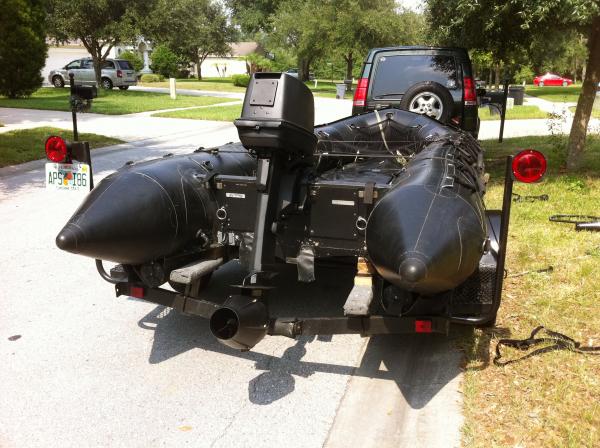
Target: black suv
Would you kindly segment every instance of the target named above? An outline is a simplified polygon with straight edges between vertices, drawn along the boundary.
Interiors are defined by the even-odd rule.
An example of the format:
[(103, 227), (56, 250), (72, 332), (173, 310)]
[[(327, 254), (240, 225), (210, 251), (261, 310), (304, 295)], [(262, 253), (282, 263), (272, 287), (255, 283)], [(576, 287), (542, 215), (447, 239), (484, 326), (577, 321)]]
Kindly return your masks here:
[(426, 47), (408, 46), (404, 47), (377, 48), (370, 50), (364, 63), (362, 74), (355, 91), (352, 114), (393, 107), (427, 115), (441, 122), (460, 127), (477, 137), (479, 125), (477, 96), (471, 63), (467, 51), (461, 48)]

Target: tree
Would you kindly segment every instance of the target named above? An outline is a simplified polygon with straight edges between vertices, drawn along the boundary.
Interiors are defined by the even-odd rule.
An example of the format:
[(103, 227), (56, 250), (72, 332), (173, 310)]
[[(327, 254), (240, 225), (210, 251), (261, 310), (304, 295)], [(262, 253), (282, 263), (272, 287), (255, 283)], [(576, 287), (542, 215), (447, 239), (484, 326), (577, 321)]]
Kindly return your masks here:
[(152, 7), (152, 1), (146, 0), (49, 0), (48, 17), (48, 35), (59, 42), (79, 39), (90, 54), (93, 61), (97, 85), (101, 85), (101, 68), (103, 63), (107, 58), (112, 48), (118, 43), (132, 41), (140, 34), (140, 18), (146, 15), (148, 9)]
[(153, 72), (158, 73), (167, 78), (175, 77), (180, 67), (180, 60), (177, 55), (170, 50), (166, 45), (159, 45), (154, 48), (151, 55), (152, 61), (151, 68)]
[(482, 0), (475, 2), (468, 0), (426, 0), (432, 27), (440, 31), (440, 37), (442, 41), (487, 51), (492, 51), (502, 59), (524, 48), (533, 38), (554, 33), (563, 33), (575, 30), (587, 36), (587, 60), (582, 88), (569, 137), (567, 164), (567, 169), (574, 170), (580, 165), (585, 146), (588, 126), (600, 76), (600, 0), (514, 0), (507, 2), (500, 0)]
[(317, 58), (323, 54), (328, 45), (327, 39), (330, 25), (332, 21), (333, 9), (331, 2), (324, 2), (317, 0), (284, 0), (270, 20), (272, 31), (269, 37), (267, 45), (277, 47), (290, 49), (296, 55), (298, 68), (298, 78), (303, 81), (308, 81), (311, 63)]
[(42, 85), (41, 70), (44, 66), (47, 52), (47, 45), (45, 39), (45, 3), (41, 0), (2, 0), (2, 14), (0, 18), (0, 27), (2, 34), (0, 41), (0, 94), (13, 98), (30, 95)]
[(226, 4), (231, 12), (232, 17), (234, 21), (246, 35), (254, 35), (258, 33), (265, 33), (271, 31), (271, 23), (270, 18), (275, 13), (280, 2), (279, 0), (226, 0)]
[(128, 60), (136, 72), (139, 72), (144, 67), (144, 63), (142, 58), (136, 53), (132, 51), (123, 51), (119, 56), (120, 59)]
[(331, 22), (328, 27), (330, 31), (327, 40), (330, 54), (340, 54), (346, 64), (345, 79), (352, 79), (354, 65), (357, 55), (365, 55), (370, 48), (392, 45), (408, 45), (418, 43), (424, 44), (421, 31), (424, 25), (421, 15), (410, 11), (398, 10), (395, 1), (391, 0), (333, 0)]
[(198, 79), (202, 79), (201, 65), (209, 55), (223, 56), (230, 52), (229, 44), (235, 42), (237, 38), (236, 30), (228, 22), (227, 17), (219, 3), (208, 0), (159, 0), (158, 4), (147, 23), (149, 34), (157, 42), (165, 43), (175, 53), (196, 65)]

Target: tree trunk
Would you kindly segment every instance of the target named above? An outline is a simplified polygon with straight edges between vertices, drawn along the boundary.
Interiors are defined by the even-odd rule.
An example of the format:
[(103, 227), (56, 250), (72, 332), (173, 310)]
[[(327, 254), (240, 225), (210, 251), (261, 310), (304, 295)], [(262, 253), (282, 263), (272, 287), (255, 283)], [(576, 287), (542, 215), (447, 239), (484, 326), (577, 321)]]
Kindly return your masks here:
[(495, 89), (498, 90), (501, 83), (500, 76), (500, 63), (496, 63), (495, 66)]
[(591, 116), (594, 100), (595, 100), (597, 87), (600, 80), (600, 15), (593, 20), (588, 41), (588, 59), (581, 92), (578, 101), (569, 137), (567, 161), (567, 170), (575, 170), (580, 166), (587, 136), (587, 127)]
[(303, 58), (299, 57), (298, 60), (298, 79), (302, 81), (303, 82), (305, 82), (309, 80), (309, 74), (310, 60), (306, 58)]
[(198, 56), (195, 61), (197, 70), (197, 78), (198, 80), (202, 80), (201, 65), (202, 62), (199, 56)]
[(346, 75), (345, 77), (346, 89), (348, 92), (352, 92), (353, 64), (353, 52), (349, 52), (348, 55), (344, 55), (344, 58), (346, 62)]

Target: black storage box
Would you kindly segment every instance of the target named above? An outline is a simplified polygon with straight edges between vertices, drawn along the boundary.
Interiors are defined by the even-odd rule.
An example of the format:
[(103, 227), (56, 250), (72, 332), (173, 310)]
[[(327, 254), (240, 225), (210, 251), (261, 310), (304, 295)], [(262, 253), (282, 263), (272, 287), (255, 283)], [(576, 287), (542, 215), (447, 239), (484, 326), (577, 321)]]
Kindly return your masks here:
[(313, 155), (317, 139), (313, 132), (314, 128), (314, 102), (312, 94), (309, 88), (296, 78), (282, 73), (255, 73), (250, 80), (246, 93), (241, 118), (234, 121), (242, 144), (248, 149), (261, 150), (278, 150), (305, 155)]

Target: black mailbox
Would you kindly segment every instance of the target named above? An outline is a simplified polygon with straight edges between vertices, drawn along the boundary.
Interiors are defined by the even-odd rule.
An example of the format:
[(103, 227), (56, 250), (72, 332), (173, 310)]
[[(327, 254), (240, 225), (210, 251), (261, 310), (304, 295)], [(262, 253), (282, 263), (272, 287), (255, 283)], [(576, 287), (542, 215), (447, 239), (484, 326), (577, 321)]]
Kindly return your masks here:
[(317, 139), (313, 132), (314, 128), (314, 102), (312, 93), (308, 87), (296, 78), (282, 73), (255, 73), (251, 79), (246, 93), (241, 117), (234, 122), (238, 130), (240, 140), (247, 149), (262, 150), (279, 150), (302, 155), (311, 155), (314, 151)]
[(84, 100), (91, 100), (97, 97), (97, 89), (95, 86), (79, 85), (74, 85), (72, 89), (72, 95), (76, 96)]

